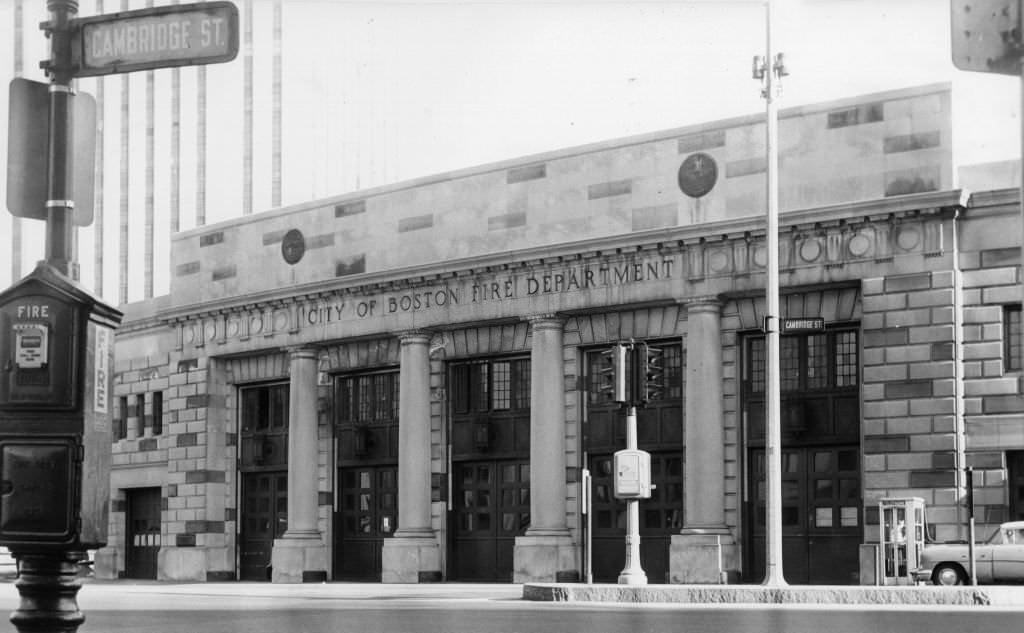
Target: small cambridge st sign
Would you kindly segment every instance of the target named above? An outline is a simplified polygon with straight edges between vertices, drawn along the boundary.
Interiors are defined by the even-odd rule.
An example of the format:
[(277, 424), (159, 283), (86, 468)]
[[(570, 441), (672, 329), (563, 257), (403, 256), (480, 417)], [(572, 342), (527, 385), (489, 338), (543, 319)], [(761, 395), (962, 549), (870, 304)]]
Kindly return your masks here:
[(781, 333), (793, 333), (797, 332), (804, 333), (825, 332), (825, 321), (823, 317), (803, 317), (801, 318), (781, 318)]
[(88, 17), (75, 20), (74, 58), (77, 65), (75, 76), (82, 77), (131, 72), (158, 68), (226, 62), (236, 58), (239, 46), (237, 6), (230, 2), (205, 2), (195, 4), (166, 6)]

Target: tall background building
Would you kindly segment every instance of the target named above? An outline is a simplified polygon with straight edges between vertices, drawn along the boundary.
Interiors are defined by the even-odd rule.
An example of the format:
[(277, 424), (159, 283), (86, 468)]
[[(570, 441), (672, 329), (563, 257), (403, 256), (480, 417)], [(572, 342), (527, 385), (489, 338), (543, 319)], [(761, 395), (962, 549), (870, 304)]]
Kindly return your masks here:
[[(763, 8), (750, 2), (536, 2), (352, 2), (325, 0), (235, 0), (241, 14), (239, 58), (228, 64), (160, 70), (78, 80), (78, 88), (95, 96), (99, 106), (95, 224), (78, 231), (77, 246), (81, 282), (111, 303), (122, 304), (165, 294), (169, 288), (168, 251), (173, 232), (287, 205), (509, 158), (759, 111), (763, 106), (749, 72), (750, 58), (761, 50), (764, 35)], [(968, 122), (970, 133), (958, 133), (954, 161), (968, 163), (1016, 158), (1016, 83), (1012, 78), (957, 72), (949, 61), (949, 6), (925, 0), (891, 3), (867, 1), (782, 3), (778, 37), (793, 72), (785, 81), (784, 107), (951, 79), (956, 82), (953, 124)], [(45, 82), (38, 63), (49, 55), (39, 24), (47, 19), (45, 0), (0, 0), (0, 80), (18, 76)], [(0, 216), (0, 288), (25, 275), (43, 255), (41, 222)], [(154, 6), (154, 0), (81, 0), (80, 17)], [(6, 155), (6, 125), (0, 125), (0, 155)], [(7, 99), (0, 99), (0, 117), (7, 120)]]

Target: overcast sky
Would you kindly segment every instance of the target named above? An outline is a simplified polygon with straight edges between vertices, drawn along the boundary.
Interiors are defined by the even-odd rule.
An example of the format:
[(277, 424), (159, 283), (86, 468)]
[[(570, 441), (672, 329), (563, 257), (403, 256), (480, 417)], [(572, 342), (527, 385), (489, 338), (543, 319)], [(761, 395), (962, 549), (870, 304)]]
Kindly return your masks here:
[[(765, 10), (760, 2), (590, 1), (392, 1), (284, 0), (283, 204), (293, 204), (363, 188), (566, 147), (765, 111), (758, 83), (751, 78), (751, 58), (765, 50)], [(781, 0), (776, 8), (775, 49), (784, 53), (790, 71), (778, 102), (781, 108), (942, 81), (954, 82), (954, 161), (963, 164), (1019, 157), (1019, 78), (957, 71), (950, 60), (949, 0)], [(235, 62), (209, 67), (209, 144), (224, 156), (210, 156), (207, 223), (240, 215), (241, 87), (242, 55)], [(270, 139), (270, 57), (261, 53), (254, 60), (256, 75), (255, 211), (270, 209), (269, 167)], [(35, 25), (46, 19), (45, 0), (25, 0), (24, 77), (43, 81), (37, 63), (46, 56), (46, 41)], [(117, 134), (113, 131), (107, 166), (107, 245), (117, 245)], [(13, 77), (13, 0), (0, 0), (0, 79)], [(158, 119), (157, 157), (158, 224), (166, 209), (166, 132)], [(23, 275), (43, 256), (40, 222), (27, 222)], [(0, 288), (10, 284), (10, 218), (0, 217)], [(271, 0), (253, 0), (256, 38), (269, 40)], [(165, 230), (157, 246), (157, 295), (167, 291), (168, 241)], [(108, 127), (118, 113), (120, 79), (106, 79)], [(144, 111), (142, 73), (132, 80), (133, 129)], [(89, 287), (92, 229), (81, 230), (83, 279)], [(188, 92), (195, 69), (184, 69), (183, 127), (195, 117)], [(105, 271), (105, 298), (116, 297), (116, 257), (110, 254)], [(141, 193), (134, 183), (132, 244), (141, 236)], [(190, 194), (182, 193), (182, 229), (194, 227)], [(157, 100), (165, 103), (170, 70), (157, 71)], [(139, 126), (132, 139), (135, 172), (144, 171), (134, 156), (143, 135)], [(81, 0), (80, 16), (95, 14), (95, 0)], [(141, 273), (138, 249), (130, 255), (133, 276)], [(6, 126), (0, 126), (0, 157), (6, 157)], [(121, 0), (105, 0), (104, 13), (120, 10)], [(131, 300), (142, 298), (137, 277), (132, 278)], [(183, 186), (188, 186), (193, 173), (183, 164)], [(81, 90), (94, 90), (92, 79), (80, 81)], [(145, 0), (131, 0), (129, 9), (145, 7)], [(185, 155), (192, 136), (182, 134)], [(0, 112), (6, 121), (6, 99), (1, 99)]]

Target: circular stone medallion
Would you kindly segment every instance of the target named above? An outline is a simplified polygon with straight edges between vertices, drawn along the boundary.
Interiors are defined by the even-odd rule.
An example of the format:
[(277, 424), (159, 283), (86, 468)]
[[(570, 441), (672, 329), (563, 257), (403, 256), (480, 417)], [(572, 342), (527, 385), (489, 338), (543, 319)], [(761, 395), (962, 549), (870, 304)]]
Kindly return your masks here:
[(282, 240), (282, 256), (287, 263), (293, 265), (300, 261), (304, 255), (306, 248), (303, 235), (298, 229), (290, 229), (284, 236)]
[(683, 193), (694, 198), (702, 197), (712, 190), (717, 180), (717, 165), (713, 157), (703, 152), (698, 152), (687, 157), (680, 166), (678, 174), (678, 184)]

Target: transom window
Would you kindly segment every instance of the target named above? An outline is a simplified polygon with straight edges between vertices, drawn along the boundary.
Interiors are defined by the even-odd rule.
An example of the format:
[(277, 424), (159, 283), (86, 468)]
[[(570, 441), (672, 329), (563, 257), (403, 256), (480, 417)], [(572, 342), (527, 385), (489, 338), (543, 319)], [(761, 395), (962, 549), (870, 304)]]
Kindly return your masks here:
[(241, 416), (243, 432), (261, 432), (287, 430), (288, 422), (289, 396), (289, 384), (284, 384), (254, 387), (246, 387), (241, 390)]
[(388, 422), (397, 420), (399, 404), (399, 371), (394, 371), (340, 377), (337, 381), (337, 390), (338, 422), (343, 423), (355, 423)]
[[(780, 337), (780, 388), (782, 392), (792, 392), (854, 387), (858, 385), (858, 333), (854, 329), (809, 335), (792, 335)], [(750, 340), (748, 372), (748, 384), (751, 393), (763, 393), (766, 388), (766, 338), (760, 337)]]
[(526, 358), (514, 358), (510, 359), (494, 359), (460, 362), (452, 365), (451, 380), (452, 400), (456, 414), (522, 410), (529, 409), (530, 403), (530, 383), (531, 377), (530, 360)]

